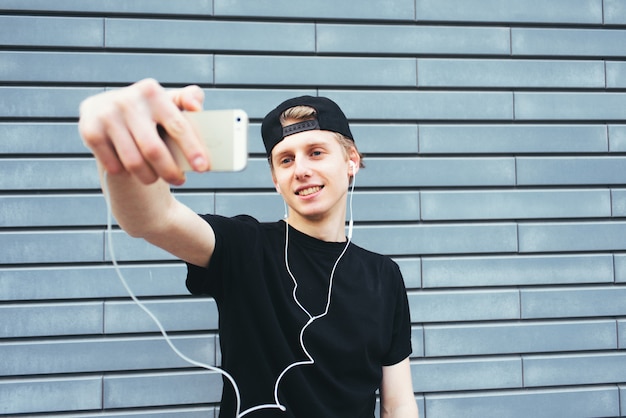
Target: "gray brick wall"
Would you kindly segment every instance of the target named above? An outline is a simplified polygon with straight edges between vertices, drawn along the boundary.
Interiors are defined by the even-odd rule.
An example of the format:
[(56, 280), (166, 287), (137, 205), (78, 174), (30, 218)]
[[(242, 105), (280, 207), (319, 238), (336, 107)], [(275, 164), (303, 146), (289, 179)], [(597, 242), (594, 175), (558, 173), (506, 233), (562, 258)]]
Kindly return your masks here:
[[(243, 211), (269, 221), (283, 216), (282, 203), (273, 190), (260, 139), (259, 119), (280, 100), (299, 94), (327, 95), (338, 101), (347, 113), (368, 166), (357, 178), (355, 241), (398, 260), (407, 281), (413, 326), (412, 374), (422, 418), (590, 417), (626, 415), (626, 17), (626, 1), (617, 0), (320, 0), (311, 3), (280, 0), (135, 0), (0, 0), (0, 414), (57, 417), (213, 417), (219, 400), (221, 377), (189, 366), (172, 353), (149, 318), (131, 302), (111, 267), (105, 232), (106, 214), (93, 161), (77, 134), (78, 103), (90, 95), (152, 76), (171, 88), (197, 82), (206, 90), (206, 108), (243, 107), (252, 117), (249, 167), (243, 173), (194, 175), (174, 193), (196, 211), (234, 215)], [(212, 299), (188, 297), (184, 284), (185, 266), (165, 253), (115, 230), (116, 253), (131, 286), (164, 323), (182, 352), (197, 360), (219, 365), (216, 310)]]

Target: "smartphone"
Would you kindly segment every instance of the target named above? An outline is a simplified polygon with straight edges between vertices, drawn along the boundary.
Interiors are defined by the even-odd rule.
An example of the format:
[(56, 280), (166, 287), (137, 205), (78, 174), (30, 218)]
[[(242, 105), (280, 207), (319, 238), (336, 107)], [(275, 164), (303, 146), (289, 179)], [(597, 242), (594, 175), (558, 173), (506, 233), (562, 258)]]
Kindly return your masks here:
[[(195, 112), (182, 112), (201, 140), (211, 160), (211, 171), (241, 171), (246, 167), (248, 156), (247, 146), (248, 138), (248, 117), (245, 111), (238, 109), (231, 109), (227, 110), (210, 110)], [(193, 170), (179, 147), (163, 129), (160, 129), (161, 134), (175, 161), (184, 172)]]

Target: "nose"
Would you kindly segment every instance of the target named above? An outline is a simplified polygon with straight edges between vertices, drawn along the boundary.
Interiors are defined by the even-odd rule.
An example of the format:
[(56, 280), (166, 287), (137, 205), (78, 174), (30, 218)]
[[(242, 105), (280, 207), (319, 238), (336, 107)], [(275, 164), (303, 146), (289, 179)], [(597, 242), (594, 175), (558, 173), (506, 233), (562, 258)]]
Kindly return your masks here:
[(300, 158), (296, 158), (294, 164), (294, 176), (299, 179), (310, 175), (310, 167), (306, 159), (301, 157)]

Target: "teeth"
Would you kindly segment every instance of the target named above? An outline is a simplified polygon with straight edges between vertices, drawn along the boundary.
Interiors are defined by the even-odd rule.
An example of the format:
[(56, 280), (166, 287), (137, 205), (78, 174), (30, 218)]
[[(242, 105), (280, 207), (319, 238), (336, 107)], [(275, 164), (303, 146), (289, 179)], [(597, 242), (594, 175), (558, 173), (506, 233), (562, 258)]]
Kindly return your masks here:
[(314, 186), (316, 187), (311, 187), (306, 189), (300, 190), (297, 194), (300, 196), (306, 196), (317, 192), (322, 189), (321, 188), (320, 186)]

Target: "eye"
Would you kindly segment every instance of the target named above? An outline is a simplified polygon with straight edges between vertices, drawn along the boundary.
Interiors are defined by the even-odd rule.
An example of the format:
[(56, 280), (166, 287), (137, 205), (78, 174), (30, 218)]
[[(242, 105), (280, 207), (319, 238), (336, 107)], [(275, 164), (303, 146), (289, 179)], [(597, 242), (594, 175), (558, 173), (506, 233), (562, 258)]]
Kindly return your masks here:
[(311, 152), (311, 156), (316, 157), (317, 157), (321, 156), (323, 152), (320, 150), (315, 150)]
[(280, 162), (281, 165), (286, 165), (292, 162), (294, 160), (290, 157), (285, 157), (281, 159)]

